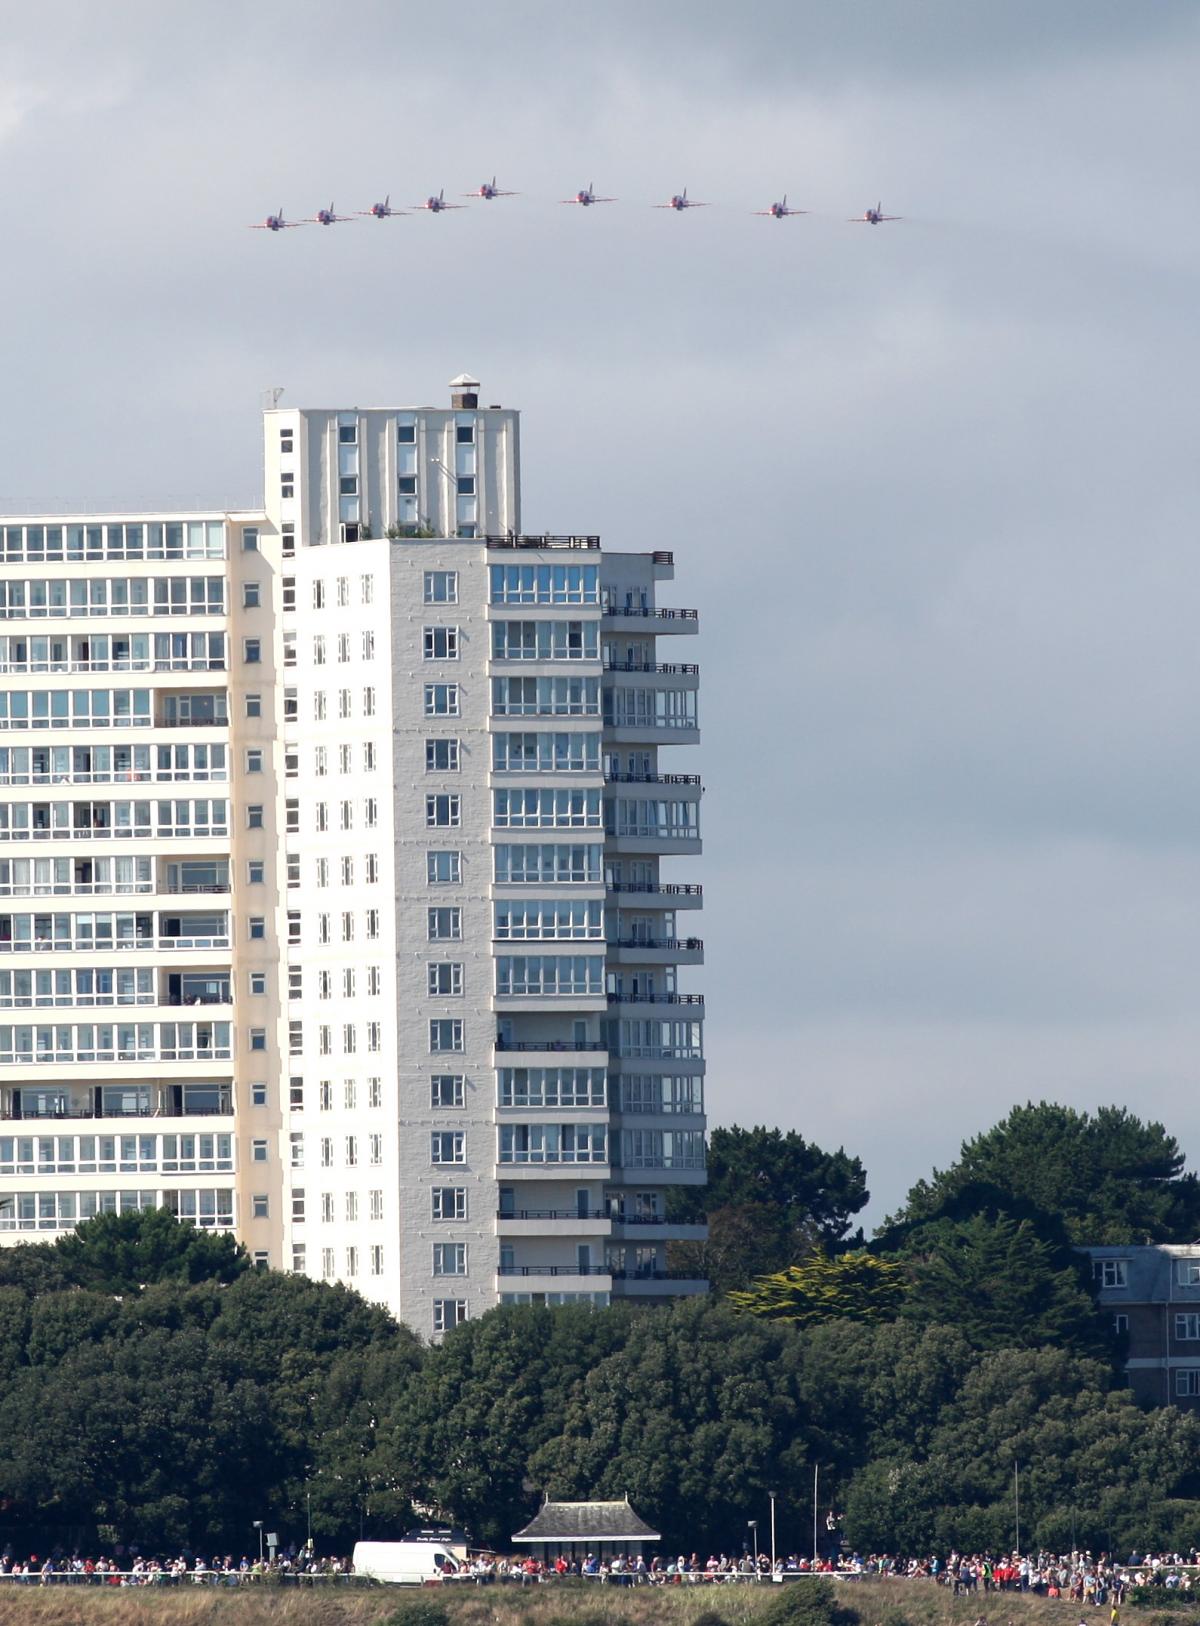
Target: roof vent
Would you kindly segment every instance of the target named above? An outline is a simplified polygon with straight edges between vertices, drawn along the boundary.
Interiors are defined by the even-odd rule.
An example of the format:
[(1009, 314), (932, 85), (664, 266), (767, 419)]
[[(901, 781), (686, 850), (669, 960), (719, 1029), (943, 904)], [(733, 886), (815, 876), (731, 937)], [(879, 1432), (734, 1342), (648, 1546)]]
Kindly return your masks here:
[(452, 407), (458, 409), (473, 409), (478, 407), (478, 393), (480, 388), (479, 381), (464, 373), (450, 381)]

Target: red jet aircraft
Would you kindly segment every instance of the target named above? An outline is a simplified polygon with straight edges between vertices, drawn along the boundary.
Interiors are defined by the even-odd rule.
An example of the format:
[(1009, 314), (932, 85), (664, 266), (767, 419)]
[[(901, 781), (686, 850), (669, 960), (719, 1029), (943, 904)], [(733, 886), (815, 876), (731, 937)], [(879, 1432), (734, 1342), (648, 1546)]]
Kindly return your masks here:
[(576, 193), (570, 200), (558, 200), (562, 203), (588, 207), (595, 204), (619, 201), (611, 197), (597, 197), (594, 193), (594, 183), (589, 183), (588, 187)]
[(457, 209), (466, 207), (467, 205), (448, 203), (444, 200), (444, 188), (435, 196), (431, 195), (422, 203), (415, 205), (416, 208), (436, 213), (449, 209)]
[(654, 205), (655, 208), (668, 209), (679, 212), (694, 207), (706, 207), (710, 204), (688, 199), (686, 186), (680, 195), (675, 193), (667, 203)]
[(264, 221), (253, 225), (250, 229), (264, 229), (275, 232), (285, 229), (292, 229), (304, 223), (302, 222), (286, 222), (281, 208), (277, 213), (268, 215)]
[(326, 226), (338, 223), (348, 223), (353, 217), (340, 217), (336, 215), (332, 202), (328, 209), (318, 209), (317, 214), (306, 223), (315, 223), (322, 226)]
[(873, 225), (877, 225), (884, 222), (900, 220), (905, 217), (883, 215), (881, 202), (878, 202), (874, 209), (868, 208), (862, 216), (852, 218), (850, 223), (867, 223)]
[(393, 209), (390, 205), (390, 194), (388, 194), (382, 203), (377, 202), (367, 211), (356, 211), (357, 215), (364, 217), (372, 217), (380, 219), (403, 216), (404, 211)]
[(768, 209), (754, 212), (755, 214), (780, 219), (790, 216), (805, 215), (807, 211), (791, 208), (787, 205), (787, 194), (783, 195), (782, 201), (773, 203)]
[(475, 191), (462, 195), (466, 197), (475, 197), (488, 201), (496, 198), (518, 195), (514, 192), (498, 189), (494, 175), (490, 183), (484, 182)]

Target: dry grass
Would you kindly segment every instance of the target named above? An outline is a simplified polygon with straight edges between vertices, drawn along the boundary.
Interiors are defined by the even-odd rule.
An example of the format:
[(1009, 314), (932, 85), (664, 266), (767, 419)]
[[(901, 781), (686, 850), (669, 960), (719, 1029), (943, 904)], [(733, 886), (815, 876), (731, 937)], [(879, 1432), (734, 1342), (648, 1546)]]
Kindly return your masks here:
[[(13, 1586), (6, 1582), (0, 1592), (0, 1626), (181, 1626), (384, 1626), (395, 1609), (416, 1598), (445, 1604), (452, 1626), (557, 1626), (577, 1620), (581, 1626), (691, 1626), (699, 1614), (714, 1611), (732, 1626), (751, 1626), (779, 1589), (767, 1586), (709, 1586), (625, 1589), (573, 1586), (464, 1588), (460, 1591), (406, 1588), (280, 1589), (253, 1586), (226, 1590), (187, 1586), (161, 1590), (71, 1586)], [(971, 1626), (983, 1615), (991, 1626), (1079, 1626), (1079, 1604), (1010, 1593), (957, 1598), (927, 1582), (873, 1580), (838, 1584), (838, 1599), (859, 1611), (863, 1626)], [(1120, 1613), (1126, 1626), (1155, 1626), (1155, 1612), (1126, 1606)], [(1109, 1626), (1108, 1608), (1088, 1610), (1086, 1618), (1097, 1626)], [(1175, 1615), (1170, 1626), (1193, 1626), (1186, 1612)]]

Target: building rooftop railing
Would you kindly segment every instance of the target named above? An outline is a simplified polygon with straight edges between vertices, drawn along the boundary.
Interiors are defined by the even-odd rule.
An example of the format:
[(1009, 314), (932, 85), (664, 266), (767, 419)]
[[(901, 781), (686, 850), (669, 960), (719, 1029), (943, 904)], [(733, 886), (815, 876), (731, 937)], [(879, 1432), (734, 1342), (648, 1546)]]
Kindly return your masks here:
[(599, 535), (558, 535), (548, 534), (523, 534), (487, 535), (482, 539), (488, 549), (577, 550), (598, 551), (602, 545)]

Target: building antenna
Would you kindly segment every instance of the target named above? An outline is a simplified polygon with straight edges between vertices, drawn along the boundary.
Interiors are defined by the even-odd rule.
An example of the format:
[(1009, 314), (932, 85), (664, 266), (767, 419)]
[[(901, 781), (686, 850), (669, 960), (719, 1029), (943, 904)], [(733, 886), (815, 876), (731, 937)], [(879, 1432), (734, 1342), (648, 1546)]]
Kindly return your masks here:
[(284, 387), (278, 386), (266, 389), (260, 393), (264, 410), (270, 410), (275, 408), (284, 392)]

